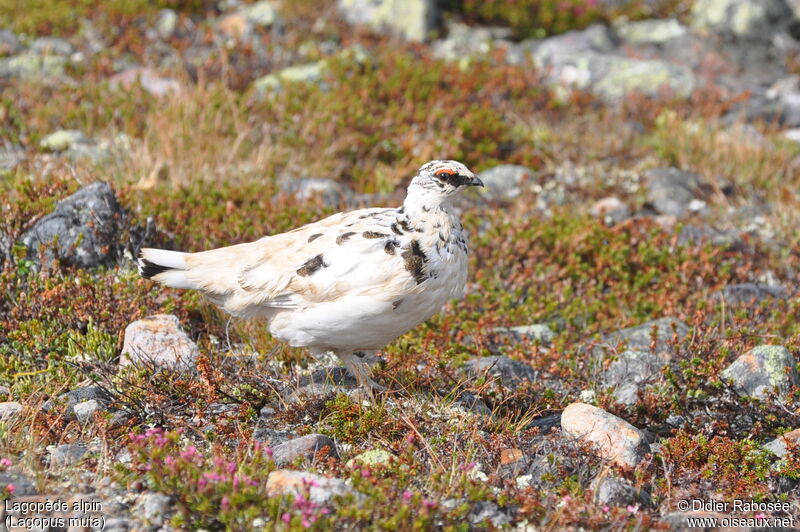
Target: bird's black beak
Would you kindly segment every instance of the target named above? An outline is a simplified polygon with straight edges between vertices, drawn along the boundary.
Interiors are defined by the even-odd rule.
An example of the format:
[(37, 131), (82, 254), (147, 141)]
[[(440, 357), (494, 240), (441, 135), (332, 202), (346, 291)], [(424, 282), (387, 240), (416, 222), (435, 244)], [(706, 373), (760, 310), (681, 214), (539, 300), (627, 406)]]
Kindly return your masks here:
[(476, 176), (472, 176), (472, 177), (467, 183), (468, 186), (476, 186), (483, 187), (485, 186), (483, 182), (480, 178)]

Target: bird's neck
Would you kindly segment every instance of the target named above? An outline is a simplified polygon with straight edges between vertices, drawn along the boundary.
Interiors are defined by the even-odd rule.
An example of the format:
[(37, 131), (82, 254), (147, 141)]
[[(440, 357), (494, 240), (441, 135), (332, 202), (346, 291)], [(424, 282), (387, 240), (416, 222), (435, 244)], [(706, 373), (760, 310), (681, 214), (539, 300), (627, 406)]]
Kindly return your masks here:
[(409, 216), (413, 218), (417, 217), (422, 218), (432, 215), (446, 215), (450, 216), (454, 214), (452, 206), (452, 202), (450, 198), (430, 194), (425, 191), (414, 190), (410, 189), (404, 203), (404, 210)]

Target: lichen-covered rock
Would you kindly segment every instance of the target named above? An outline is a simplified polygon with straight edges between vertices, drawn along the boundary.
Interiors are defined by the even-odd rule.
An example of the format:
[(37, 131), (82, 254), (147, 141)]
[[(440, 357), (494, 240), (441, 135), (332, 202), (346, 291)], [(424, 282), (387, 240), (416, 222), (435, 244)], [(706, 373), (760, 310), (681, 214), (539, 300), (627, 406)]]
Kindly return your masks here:
[(125, 90), (129, 90), (137, 83), (150, 94), (157, 96), (163, 96), (169, 94), (178, 93), (182, 90), (179, 82), (172, 78), (160, 76), (154, 69), (143, 67), (134, 67), (122, 71), (116, 74), (109, 79), (109, 85), (113, 88), (121, 88)]
[(67, 41), (61, 38), (48, 36), (38, 38), (31, 44), (31, 49), (36, 52), (43, 55), (52, 54), (54, 55), (67, 56), (71, 55), (75, 50), (73, 46)]
[(74, 147), (79, 144), (84, 144), (90, 142), (84, 133), (78, 130), (59, 130), (46, 136), (40, 141), (39, 146), (43, 149), (56, 152), (60, 152)]
[(270, 27), (277, 21), (277, 12), (272, 4), (266, 0), (262, 0), (246, 7), (241, 10), (241, 13), (253, 24), (258, 27)]
[(0, 56), (4, 56), (16, 54), (21, 50), (21, 44), (18, 37), (11, 31), (7, 29), (0, 29)]
[(526, 381), (531, 381), (537, 378), (537, 372), (528, 365), (501, 355), (502, 356), (493, 356), (476, 358), (467, 362), (467, 369), (470, 374), (479, 376), (488, 373), (488, 375), (497, 379), (501, 385), (511, 388), (515, 388), (520, 384)]
[(162, 9), (158, 14), (155, 26), (156, 31), (161, 39), (166, 39), (172, 37), (176, 31), (179, 18), (177, 12), (172, 9)]
[(800, 385), (800, 376), (796, 369), (796, 361), (789, 351), (783, 346), (769, 345), (762, 345), (752, 349), (738, 358), (721, 373), (722, 377), (732, 380), (734, 388), (740, 393), (760, 398), (764, 398), (772, 389), (777, 389), (779, 396), (785, 396), (793, 386)]
[(353, 24), (366, 24), (379, 31), (387, 29), (398, 34), (411, 41), (424, 41), (437, 22), (438, 15), (436, 2), (432, 0), (338, 0), (337, 5), (346, 20)]
[(533, 176), (533, 171), (524, 166), (516, 165), (500, 165), (484, 171), (479, 174), (480, 179), (484, 182), (485, 190), (484, 194), (493, 199), (510, 200), (515, 198), (521, 193), (522, 185)]
[(287, 177), (282, 180), (281, 187), (281, 192), (285, 194), (292, 195), (300, 201), (306, 201), (319, 196), (325, 206), (332, 207), (338, 207), (343, 203), (351, 201), (353, 194), (351, 190), (343, 184), (333, 180), (324, 178), (295, 178)]
[(98, 182), (86, 186), (58, 203), (55, 210), (42, 218), (30, 229), (22, 235), (21, 242), (28, 248), (28, 258), (38, 264), (40, 247), (43, 247), (43, 258), (51, 265), (57, 261), (70, 266), (89, 268), (111, 263), (116, 257), (118, 252), (118, 234), (122, 219), (122, 211), (113, 190), (107, 183)]
[(44, 78), (49, 78), (59, 76), (64, 73), (67, 62), (67, 58), (56, 55), (42, 55), (31, 52), (26, 52), (21, 54), (3, 59), (0, 59), (0, 79), (5, 78), (17, 78), (21, 79)]
[(160, 314), (152, 316), (133, 322), (126, 327), (122, 352), (120, 358), (120, 367), (134, 363), (142, 363), (172, 370), (192, 370), (195, 366), (195, 361), (199, 353), (198, 347), (182, 329), (176, 316)]
[(603, 385), (614, 388), (613, 395), (618, 402), (628, 405), (634, 404), (637, 399), (639, 390), (649, 381), (655, 380), (665, 363), (662, 359), (648, 352), (633, 350), (626, 350), (619, 354), (616, 360), (611, 363), (603, 375)]
[(549, 82), (590, 91), (610, 102), (619, 102), (627, 93), (638, 92), (657, 97), (664, 89), (679, 97), (687, 97), (698, 84), (692, 71), (684, 66), (657, 59), (635, 59), (624, 56), (616, 49), (617, 37), (607, 27), (597, 25), (581, 31), (574, 31), (540, 41), (522, 45), (531, 49), (535, 64), (545, 72)]
[(266, 485), (268, 496), (292, 495), (296, 497), (300, 495), (306, 496), (315, 503), (323, 505), (328, 503), (336, 496), (345, 496), (355, 492), (341, 479), (324, 477), (320, 475), (304, 471), (297, 471), (282, 469), (269, 473)]
[(312, 63), (290, 66), (276, 73), (260, 77), (253, 82), (253, 86), (258, 93), (265, 93), (269, 91), (276, 91), (282, 89), (283, 85), (288, 82), (313, 83), (320, 82), (326, 67), (325, 60)]
[(624, 41), (633, 44), (662, 44), (674, 39), (684, 36), (689, 30), (675, 18), (668, 19), (654, 19), (628, 22), (615, 26), (616, 34)]
[(644, 434), (638, 429), (620, 418), (601, 409), (584, 403), (572, 403), (563, 412), (561, 418), (561, 427), (564, 432), (582, 441), (593, 444), (599, 456), (609, 460), (620, 466), (633, 468), (641, 461), (650, 450)]
[(301, 457), (312, 461), (319, 453), (323, 452), (327, 456), (338, 458), (339, 456), (335, 442), (329, 437), (321, 434), (310, 434), (304, 436), (289, 440), (273, 448), (273, 459), (278, 466), (282, 467), (290, 464), (296, 459)]
[(727, 37), (769, 41), (776, 32), (786, 30), (794, 18), (792, 11), (784, 0), (698, 0), (693, 5), (691, 15), (691, 26), (696, 29), (711, 31)]

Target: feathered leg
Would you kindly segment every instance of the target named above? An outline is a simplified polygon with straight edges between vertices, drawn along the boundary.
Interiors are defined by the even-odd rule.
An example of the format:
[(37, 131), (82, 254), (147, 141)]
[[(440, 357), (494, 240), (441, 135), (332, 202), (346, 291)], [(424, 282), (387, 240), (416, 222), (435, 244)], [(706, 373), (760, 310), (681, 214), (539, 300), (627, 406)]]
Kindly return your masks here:
[(338, 352), (337, 350), (336, 354), (350, 373), (355, 377), (359, 385), (367, 391), (370, 397), (374, 397), (373, 392), (378, 391), (386, 391), (385, 387), (373, 381), (370, 376), (371, 375), (369, 364), (365, 362), (354, 352)]

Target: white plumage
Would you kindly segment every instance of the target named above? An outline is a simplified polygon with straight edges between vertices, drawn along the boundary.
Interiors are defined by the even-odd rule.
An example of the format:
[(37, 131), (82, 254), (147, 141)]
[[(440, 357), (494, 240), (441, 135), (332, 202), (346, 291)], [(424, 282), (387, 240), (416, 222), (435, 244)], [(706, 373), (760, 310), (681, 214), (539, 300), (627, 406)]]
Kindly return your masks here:
[(359, 360), (362, 355), (374, 353), (402, 334), (432, 316), (450, 299), (461, 296), (467, 277), (467, 238), (451, 204), (454, 195), (469, 186), (484, 184), (462, 164), (455, 161), (432, 161), (422, 166), (412, 181), (402, 207), (364, 209), (340, 213), (286, 233), (265, 237), (253, 242), (196, 253), (188, 253), (148, 248), (142, 249), (139, 265), (141, 275), (171, 287), (200, 290), (214, 303), (236, 317), (266, 317), (271, 334), (293, 346), (309, 348), (314, 355), (329, 351), (336, 354), (362, 385), (380, 389), (370, 378), (367, 365)]

